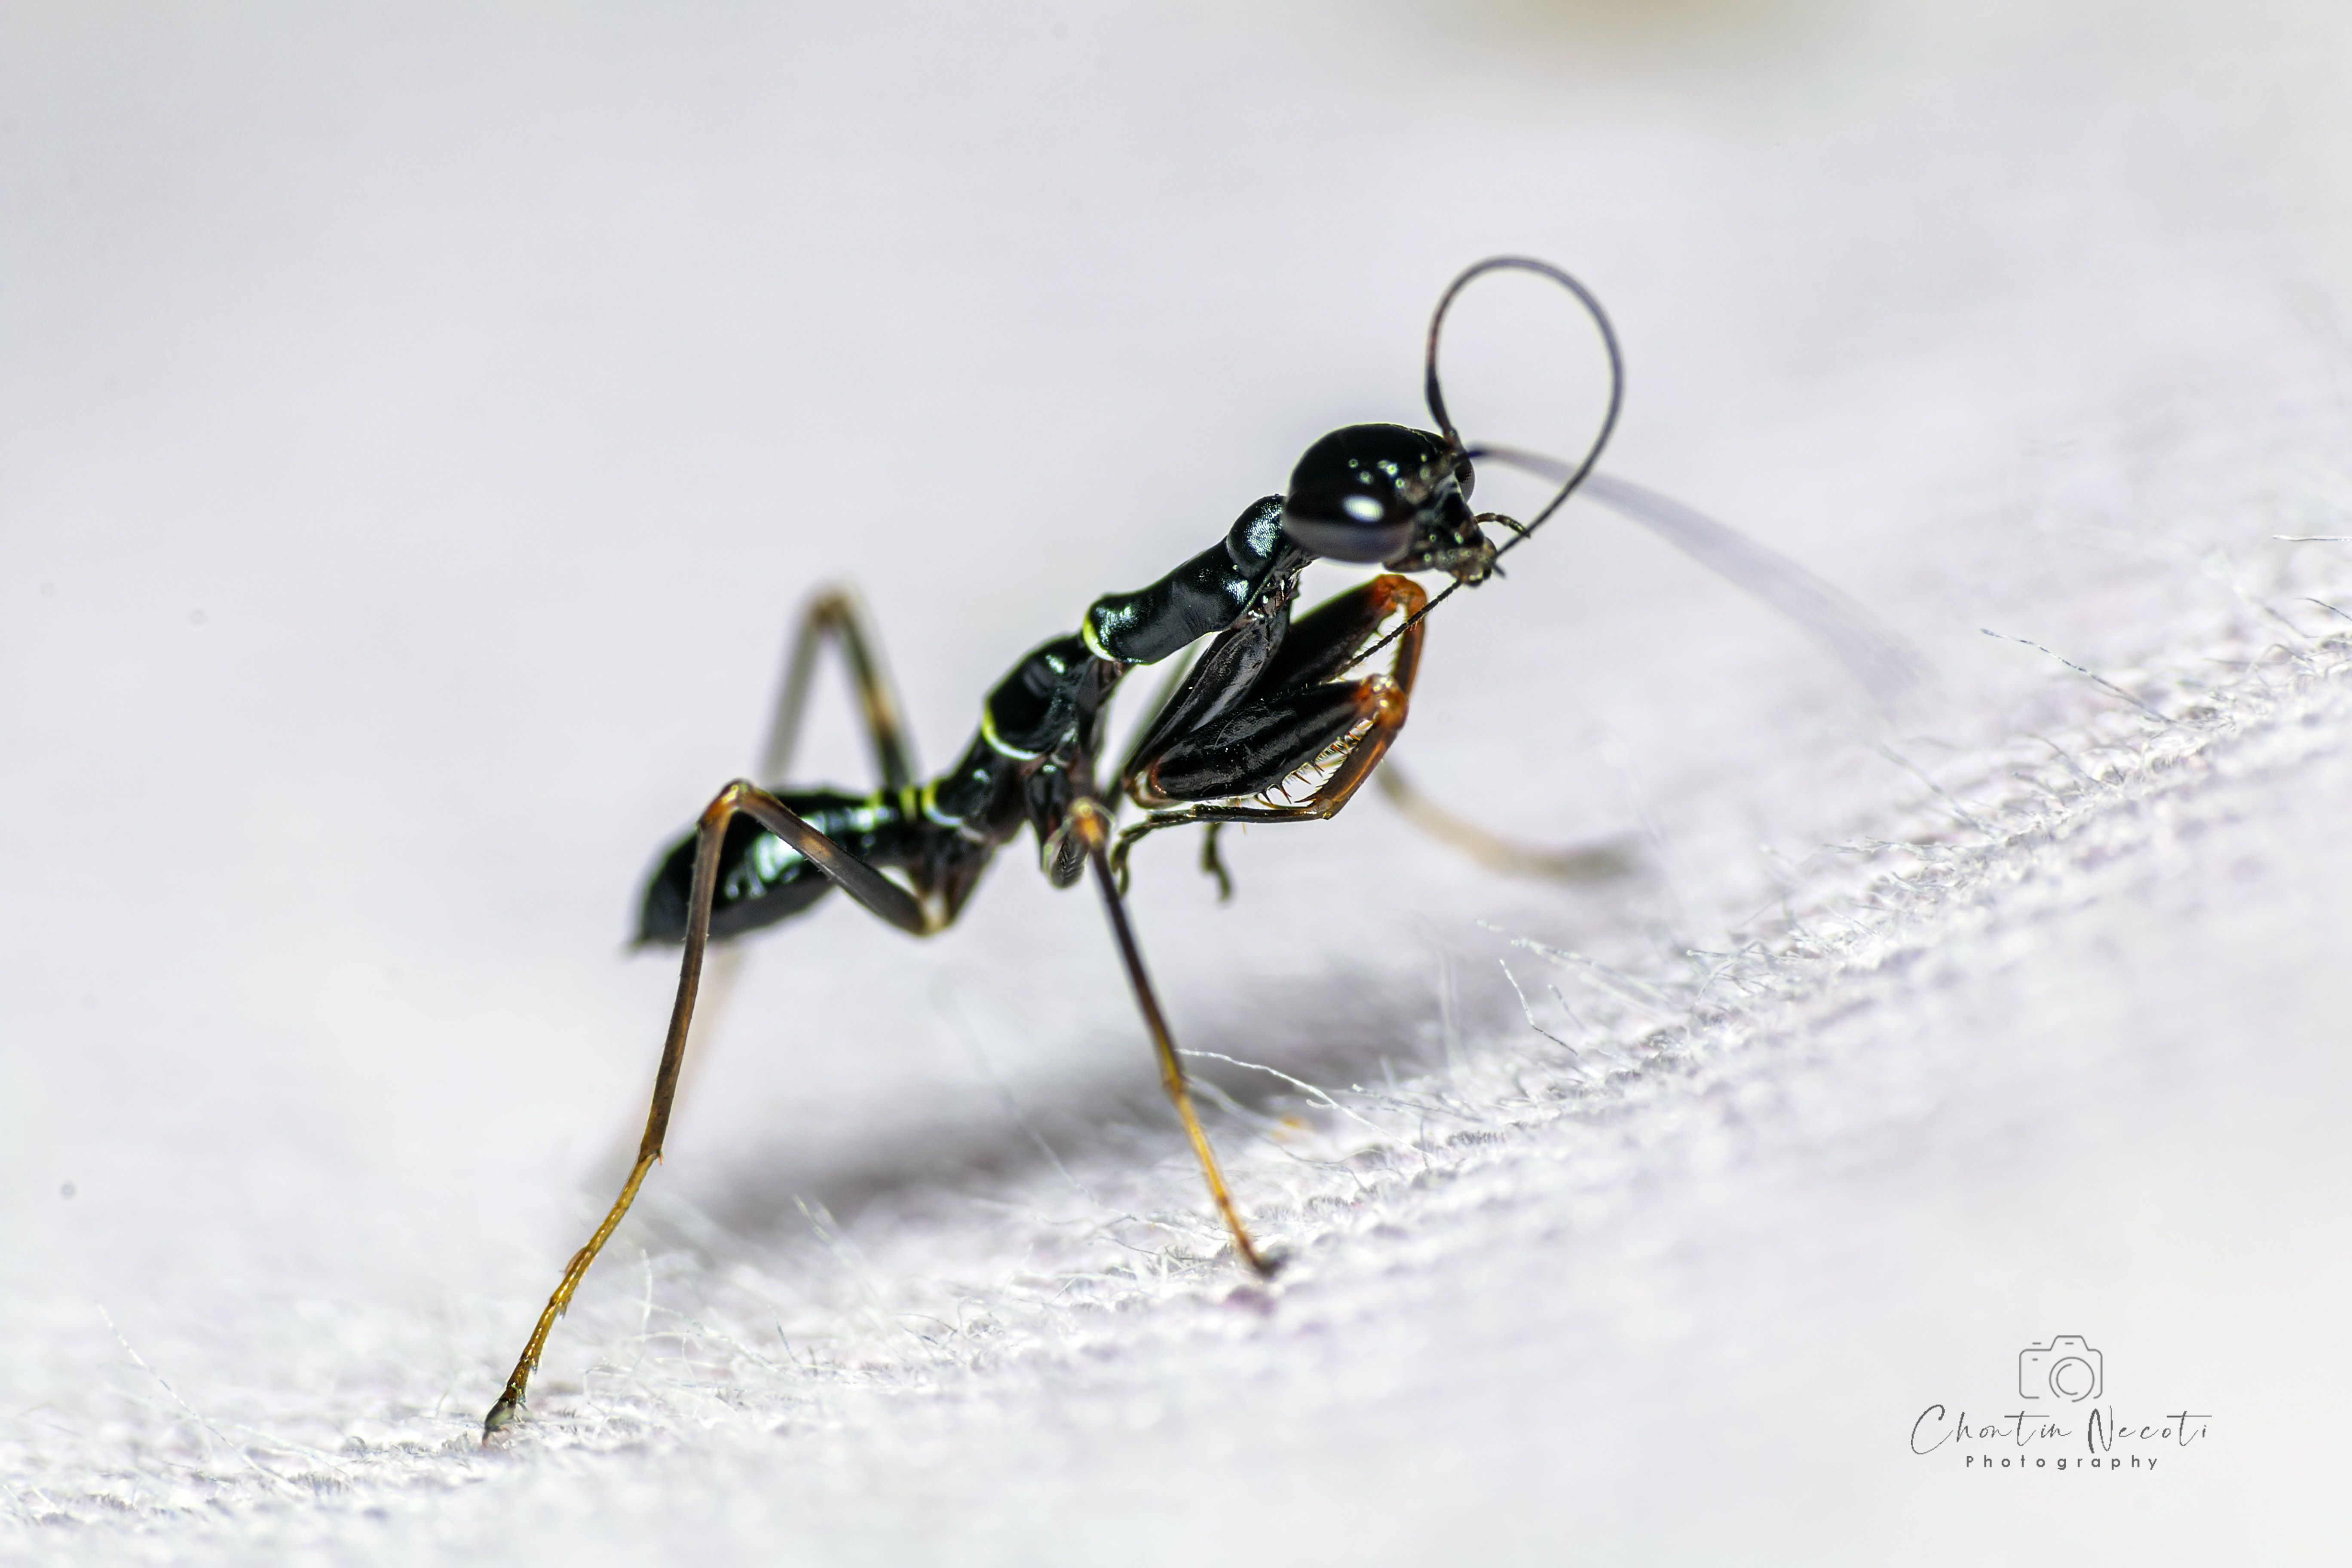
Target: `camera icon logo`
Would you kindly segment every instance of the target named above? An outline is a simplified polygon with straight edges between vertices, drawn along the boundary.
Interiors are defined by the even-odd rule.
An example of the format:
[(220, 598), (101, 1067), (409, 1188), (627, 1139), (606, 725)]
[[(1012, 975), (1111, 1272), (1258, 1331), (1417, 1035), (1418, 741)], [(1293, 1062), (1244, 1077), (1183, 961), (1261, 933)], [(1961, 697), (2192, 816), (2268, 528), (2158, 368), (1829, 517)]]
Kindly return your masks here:
[(2100, 1396), (2104, 1384), (2104, 1357), (2101, 1352), (2089, 1346), (2082, 1336), (2056, 1335), (2047, 1344), (2029, 1346), (2020, 1353), (2019, 1363), (2019, 1391), (2027, 1399), (2052, 1398), (2074, 1403)]

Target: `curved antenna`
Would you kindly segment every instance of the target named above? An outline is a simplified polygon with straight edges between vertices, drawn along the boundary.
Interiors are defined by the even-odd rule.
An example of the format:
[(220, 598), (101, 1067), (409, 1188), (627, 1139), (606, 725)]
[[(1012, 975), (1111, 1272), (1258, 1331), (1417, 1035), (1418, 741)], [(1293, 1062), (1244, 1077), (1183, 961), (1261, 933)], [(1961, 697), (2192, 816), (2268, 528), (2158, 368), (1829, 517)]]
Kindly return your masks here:
[[(1466, 458), (1487, 457), (1563, 480), (1548, 503), (1526, 524), (1512, 523), (1513, 537), (1495, 552), (1496, 559), (1523, 542), (1566, 502), (1591, 473), (1613, 433), (1623, 403), (1624, 372), (1621, 347), (1608, 315), (1592, 292), (1567, 271), (1535, 258), (1506, 255), (1481, 259), (1455, 277), (1444, 291), (1433, 311), (1425, 342), (1424, 395), (1433, 420), (1447, 444)], [(1475, 279), (1496, 270), (1526, 270), (1552, 280), (1571, 294), (1592, 320), (1601, 336), (1609, 364), (1610, 393), (1602, 420), (1581, 460), (1571, 468), (1564, 468), (1555, 460), (1501, 446), (1465, 447), (1446, 410), (1436, 362), (1445, 317), (1457, 296)], [(1349, 668), (1362, 664), (1430, 614), (1464, 585), (1459, 577), (1432, 597), (1406, 621), (1350, 660)]]
[[(1433, 311), (1426, 340), (1424, 388), (1427, 404), (1439, 431), (1450, 446), (1469, 455), (1445, 408), (1437, 364), (1443, 326), (1452, 304), (1470, 281), (1497, 269), (1531, 272), (1555, 282), (1572, 295), (1592, 320), (1601, 338), (1609, 363), (1610, 391), (1606, 410), (1597, 432), (1580, 461), (1570, 469), (1549, 501), (1496, 552), (1497, 556), (1516, 547), (1560, 508), (1591, 471), (1613, 433), (1623, 402), (1624, 374), (1621, 348), (1610, 319), (1593, 293), (1567, 271), (1537, 258), (1508, 255), (1487, 258), (1470, 266), (1448, 285)], [(1482, 449), (1484, 454), (1523, 468), (1530, 467), (1522, 453), (1491, 445)]]
[(1869, 692), (1880, 708), (1891, 710), (1931, 673), (1927, 659), (1909, 642), (1838, 589), (1750, 538), (1672, 498), (1611, 475), (1593, 475), (1585, 486), (1584, 497), (1644, 527), (1725, 580), (1794, 622), (1824, 647)]
[[(1882, 708), (1891, 709), (1929, 673), (1926, 659), (1898, 634), (1882, 625), (1846, 596), (1787, 559), (1673, 499), (1593, 470), (1613, 430), (1622, 402), (1623, 371), (1620, 347), (1607, 315), (1591, 291), (1565, 271), (1535, 258), (1506, 256), (1484, 259), (1461, 273), (1442, 295), (1428, 331), (1424, 388), (1431, 413), (1447, 444), (1466, 459), (1499, 461), (1560, 483), (1550, 501), (1526, 524), (1480, 514), (1512, 530), (1513, 536), (1495, 552), (1497, 559), (1526, 539), (1577, 490), (1655, 533), (1738, 587), (1795, 621), (1820, 640), (1865, 687)], [(1536, 272), (1567, 289), (1587, 310), (1601, 335), (1611, 370), (1610, 403), (1595, 437), (1580, 462), (1570, 464), (1549, 456), (1496, 443), (1465, 445), (1446, 412), (1437, 371), (1437, 353), (1444, 317), (1457, 294), (1475, 278), (1500, 268)], [(1376, 655), (1465, 584), (1458, 577), (1403, 623), (1349, 662), (1351, 668)]]
[(1585, 498), (1638, 523), (1737, 587), (1794, 622), (1819, 641), (1869, 692), (1881, 708), (1892, 710), (1930, 674), (1926, 656), (1847, 595), (1784, 556), (1677, 500), (1612, 475), (1578, 474), (1560, 460), (1515, 448), (1492, 446), (1465, 449), (1465, 457), (1507, 461), (1548, 479), (1576, 478)]

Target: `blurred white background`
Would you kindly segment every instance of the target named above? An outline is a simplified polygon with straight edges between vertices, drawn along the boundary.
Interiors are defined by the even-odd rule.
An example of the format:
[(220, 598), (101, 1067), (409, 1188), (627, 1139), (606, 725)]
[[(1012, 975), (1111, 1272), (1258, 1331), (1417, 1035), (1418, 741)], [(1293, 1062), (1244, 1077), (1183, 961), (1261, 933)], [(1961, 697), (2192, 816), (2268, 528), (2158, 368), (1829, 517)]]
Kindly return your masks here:
[[(2030, 948), (2038, 978), (1984, 991), (1925, 1065), (1826, 1079), (1841, 1134), (1798, 1117), (1713, 1186), (1634, 1144), (1594, 1236), (1524, 1192), (1538, 1245), (1477, 1305), (1444, 1299), (1431, 1255), (1367, 1241), (1349, 1312), (1309, 1351), (1297, 1312), (1205, 1373), (1188, 1328), (1133, 1328), (1122, 1384), (1153, 1410), (1055, 1468), (997, 1439), (922, 1451), (900, 1406), (845, 1406), (772, 1442), (765, 1414), (599, 1428), (485, 1461), (466, 1444), (642, 1109), (674, 970), (620, 952), (646, 860), (752, 752), (792, 613), (821, 584), (854, 580), (879, 619), (927, 763), (951, 758), (997, 673), (1106, 590), (1139, 586), (1211, 542), (1329, 426), (1419, 419), (1420, 332), (1446, 279), (1498, 249), (1566, 264), (1608, 301), (1630, 357), (1628, 413), (1607, 468), (1706, 509), (1838, 582), (1935, 656), (1942, 685), (1890, 728), (1804, 637), (1659, 544), (1580, 507), (1435, 621), (1403, 760), (1433, 792), (1530, 839), (1634, 843), (1638, 876), (1574, 890), (1496, 880), (1366, 799), (1336, 823), (1232, 844), (1240, 898), (1221, 910), (1179, 842), (1139, 853), (1139, 921), (1184, 1042), (1343, 1085), (1525, 1039), (1488, 924), (1648, 973), (1692, 946), (1727, 952), (1825, 881), (1821, 845), (1899, 833), (1931, 774), (1983, 777), (2016, 735), (2083, 723), (2105, 698), (1992, 627), (2105, 671), (2186, 660), (2316, 572), (2342, 523), (2352, 213), (2352, 22), (2335, 5), (1499, 0), (1462, 6), (7, 6), (0, 16), (0, 1495), (40, 1554), (286, 1546), (388, 1557), (486, 1539), (657, 1557), (686, 1538), (722, 1555), (1185, 1556), (1187, 1539), (1343, 1543), (1368, 1560), (1454, 1544), (1503, 1557), (1936, 1558), (2036, 1540), (2192, 1553), (2267, 1521), (2282, 1556), (2319, 1501), (2246, 1455), (2304, 1453), (2333, 1430), (2223, 1352), (2295, 1328), (2345, 1240), (2329, 1205), (2264, 1200), (2305, 1151), (2274, 1118), (2346, 1100), (2315, 1056), (2340, 1011), (2301, 904), (2335, 850), (2296, 782), (2218, 816), (2274, 825), (2223, 854), (2239, 890), (2125, 897)], [(672, 1227), (626, 1231), (549, 1358), (547, 1413), (637, 1325), (638, 1247), (694, 1276), (797, 1264), (805, 1196), (889, 1258), (958, 1256), (977, 1289), (1023, 1266), (968, 1199), (1044, 1181), (1006, 1094), (1076, 1159), (1160, 1161), (1170, 1208), (1196, 1207), (1091, 900), (1051, 894), (1016, 847), (950, 934), (919, 946), (832, 903), (751, 954), (656, 1180)], [(2030, 1338), (2130, 1321), (2168, 1369), (2276, 1417), (2212, 1489), (1990, 1502), (1899, 1451), (1916, 1405)], [(2134, 1022), (2079, 1023), (2066, 976), (2104, 962), (2118, 994), (2156, 973), (2185, 992), (2135, 1016), (2183, 1029), (2208, 1006), (2282, 1047), (2236, 1120), (2112, 1218), (2031, 1225), (2054, 1191), (2206, 1100), (2220, 1056), (2149, 1078), (2098, 1142), (1969, 1052), (2083, 1051), (2053, 1108), (2111, 1105)], [(1505, 281), (1465, 305), (1448, 388), (1472, 436), (1572, 448), (1596, 396), (1589, 336), (1557, 298)], [(1031, 1437), (1089, 1387), (1078, 1366), (968, 1393)], [(1818, 1453), (1715, 1418), (1874, 1379), (1803, 1412), (1856, 1447)], [(2248, 1291), (2178, 1302), (2195, 1234), (2239, 1236)], [(1520, 1363), (1534, 1297), (1553, 1286), (1586, 1340)], [(1896, 1159), (1981, 1133), (2020, 1187), (1971, 1190), (1969, 1162)], [(851, 784), (866, 763), (837, 702), (802, 757)], [(1280, 1424), (1317, 1360), (1363, 1398)], [(2288, 1339), (2271, 1355), (2339, 1381), (2343, 1356)], [(1890, 1171), (1910, 1171), (1920, 1213), (1870, 1211)], [(1819, 1247), (1851, 1321), (1798, 1287)], [(2226, 1194), (2201, 1231), (2163, 1218), (2196, 1192)], [(1981, 1279), (1989, 1317), (1935, 1317)], [(1455, 1229), (1499, 1249), (1518, 1220)], [(1391, 1386), (1365, 1368), (1449, 1368)]]

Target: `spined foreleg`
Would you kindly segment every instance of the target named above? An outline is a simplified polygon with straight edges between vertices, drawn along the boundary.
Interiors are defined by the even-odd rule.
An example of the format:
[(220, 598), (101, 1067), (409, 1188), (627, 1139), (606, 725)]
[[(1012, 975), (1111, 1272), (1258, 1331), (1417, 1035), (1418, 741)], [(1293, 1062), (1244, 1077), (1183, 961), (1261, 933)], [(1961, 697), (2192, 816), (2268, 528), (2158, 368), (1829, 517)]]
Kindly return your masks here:
[[(1122, 879), (1132, 843), (1150, 832), (1184, 824), (1260, 823), (1322, 819), (1337, 815), (1363, 784), (1404, 723), (1420, 654), (1423, 627), (1411, 618), (1426, 601), (1423, 591), (1408, 578), (1383, 574), (1339, 596), (1298, 621), (1248, 699), (1213, 721), (1168, 739), (1155, 752), (1132, 760), (1125, 784), (1151, 815), (1120, 833), (1109, 859)], [(1328, 679), (1344, 671), (1390, 618), (1405, 616), (1389, 668), (1357, 679)], [(1268, 800), (1296, 775), (1322, 767), (1328, 770), (1305, 801)]]

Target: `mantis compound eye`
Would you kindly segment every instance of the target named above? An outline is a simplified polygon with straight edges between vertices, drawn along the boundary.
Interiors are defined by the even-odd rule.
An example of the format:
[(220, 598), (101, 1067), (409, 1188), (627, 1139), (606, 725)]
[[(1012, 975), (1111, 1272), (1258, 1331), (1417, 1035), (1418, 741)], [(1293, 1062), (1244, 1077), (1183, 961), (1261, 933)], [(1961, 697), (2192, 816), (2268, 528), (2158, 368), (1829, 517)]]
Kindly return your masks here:
[(1407, 549), (1414, 532), (1415, 511), (1391, 494), (1384, 497), (1368, 489), (1329, 486), (1292, 492), (1285, 500), (1283, 530), (1295, 543), (1317, 555), (1337, 561), (1362, 563), (1383, 563)]
[(1454, 458), (1439, 437), (1394, 425), (1358, 425), (1334, 431), (1309, 447), (1294, 469), (1283, 512), (1284, 531), (1298, 546), (1326, 559), (1361, 563), (1389, 563), (1408, 551), (1431, 512), (1436, 489)]

